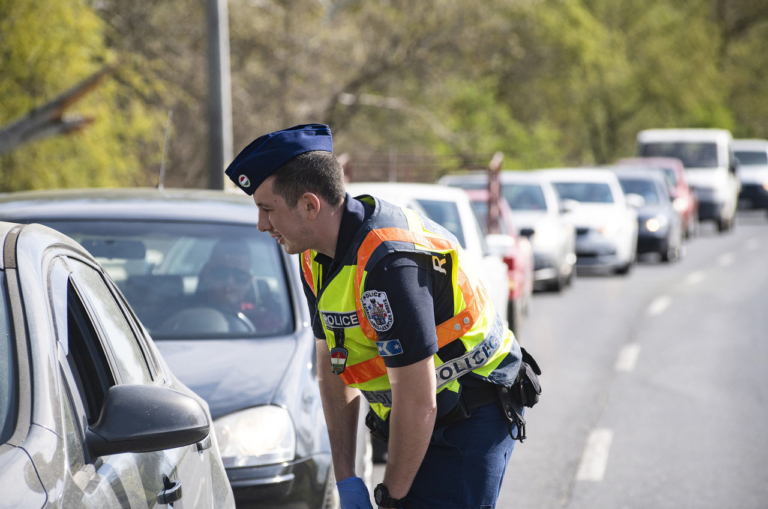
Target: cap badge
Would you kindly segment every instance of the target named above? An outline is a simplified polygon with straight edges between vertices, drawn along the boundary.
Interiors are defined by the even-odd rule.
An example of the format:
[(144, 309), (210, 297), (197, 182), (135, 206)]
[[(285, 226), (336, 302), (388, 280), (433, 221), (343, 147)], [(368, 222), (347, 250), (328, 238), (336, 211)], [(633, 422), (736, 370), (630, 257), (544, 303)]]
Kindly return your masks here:
[(250, 181), (246, 175), (241, 175), (239, 178), (239, 182), (242, 187), (249, 187), (250, 185)]

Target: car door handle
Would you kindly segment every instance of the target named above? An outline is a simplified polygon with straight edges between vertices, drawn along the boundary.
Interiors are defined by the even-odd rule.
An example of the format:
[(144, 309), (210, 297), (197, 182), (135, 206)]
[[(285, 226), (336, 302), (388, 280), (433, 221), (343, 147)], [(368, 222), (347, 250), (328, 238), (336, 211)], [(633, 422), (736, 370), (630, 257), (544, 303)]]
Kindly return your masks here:
[(197, 451), (200, 452), (210, 448), (212, 444), (212, 440), (210, 434), (209, 434), (202, 440), (196, 443)]
[(178, 501), (182, 496), (182, 491), (181, 482), (177, 480), (172, 482), (166, 475), (163, 475), (163, 488), (158, 495), (157, 500), (159, 504), (169, 504)]

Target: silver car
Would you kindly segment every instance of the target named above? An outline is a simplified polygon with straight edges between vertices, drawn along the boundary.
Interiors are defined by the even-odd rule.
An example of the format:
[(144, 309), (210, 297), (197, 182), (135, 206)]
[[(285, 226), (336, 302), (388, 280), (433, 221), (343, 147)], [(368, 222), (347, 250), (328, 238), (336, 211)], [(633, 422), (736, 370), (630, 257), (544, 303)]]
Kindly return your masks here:
[(174, 507), (178, 508), (209, 507), (234, 508), (234, 500), (211, 425), (211, 416), (205, 402), (175, 379), (144, 329), (107, 274), (83, 248), (69, 238), (42, 225), (22, 225), (0, 222), (0, 477), (0, 503), (3, 507), (122, 508)]
[[(530, 238), (534, 253), (534, 273), (536, 283), (546, 289), (558, 292), (571, 282), (575, 273), (574, 266), (576, 262), (575, 247), (575, 230), (565, 216), (566, 211), (551, 183), (537, 172), (505, 171), (500, 173), (501, 192), (513, 211), (515, 223), (519, 230), (519, 234)], [(488, 186), (487, 174), (453, 175), (442, 177), (440, 184), (467, 189), (484, 189)]]

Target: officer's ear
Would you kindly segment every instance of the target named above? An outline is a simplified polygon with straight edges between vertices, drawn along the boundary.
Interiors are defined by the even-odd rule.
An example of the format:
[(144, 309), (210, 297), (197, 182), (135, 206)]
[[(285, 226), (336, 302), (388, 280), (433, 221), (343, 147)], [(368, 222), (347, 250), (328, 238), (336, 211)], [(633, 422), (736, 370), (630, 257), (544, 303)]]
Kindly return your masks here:
[(297, 204), (301, 209), (302, 214), (309, 220), (314, 220), (320, 212), (321, 208), (321, 202), (318, 196), (311, 192), (307, 192), (302, 195)]

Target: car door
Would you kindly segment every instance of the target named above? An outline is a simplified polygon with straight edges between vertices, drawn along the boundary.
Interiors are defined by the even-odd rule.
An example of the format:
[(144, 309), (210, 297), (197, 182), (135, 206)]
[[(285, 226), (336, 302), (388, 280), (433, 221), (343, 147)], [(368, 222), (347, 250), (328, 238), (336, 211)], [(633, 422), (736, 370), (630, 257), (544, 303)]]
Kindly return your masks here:
[(56, 260), (51, 267), (49, 283), (57, 335), (60, 365), (64, 386), (62, 406), (67, 437), (65, 441), (72, 482), (67, 494), (68, 507), (158, 507), (157, 496), (164, 487), (164, 476), (168, 483), (185, 481), (182, 497), (173, 507), (211, 507), (210, 484), (204, 462), (195, 445), (152, 453), (112, 455), (93, 459), (84, 446), (84, 430), (98, 419), (100, 404), (109, 387), (115, 384), (163, 384), (152, 359), (128, 313), (100, 271), (84, 259), (67, 256)]

